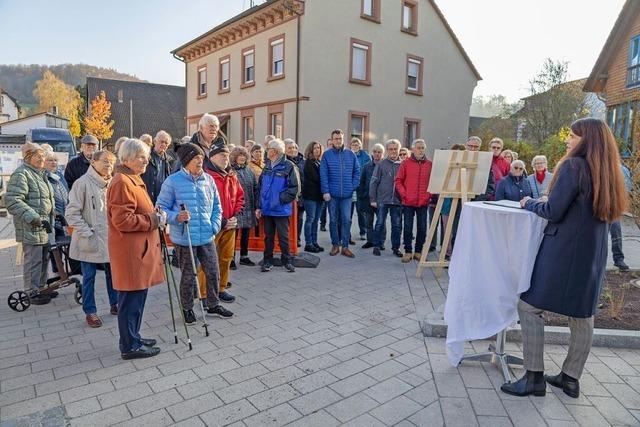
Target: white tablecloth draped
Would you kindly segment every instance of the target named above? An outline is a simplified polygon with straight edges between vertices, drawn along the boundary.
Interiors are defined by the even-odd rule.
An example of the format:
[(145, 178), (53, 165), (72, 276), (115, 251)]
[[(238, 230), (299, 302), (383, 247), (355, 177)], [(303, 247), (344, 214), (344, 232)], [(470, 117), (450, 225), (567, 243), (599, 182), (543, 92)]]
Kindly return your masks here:
[(535, 260), (547, 221), (528, 211), (492, 205), (481, 202), (467, 202), (462, 211), (449, 270), (450, 279), (445, 306), (444, 318), (448, 328), (446, 343), (449, 360), (454, 366), (458, 365), (464, 353), (464, 342), (489, 337), (501, 331), (517, 319), (517, 303), (520, 295), (529, 288)]

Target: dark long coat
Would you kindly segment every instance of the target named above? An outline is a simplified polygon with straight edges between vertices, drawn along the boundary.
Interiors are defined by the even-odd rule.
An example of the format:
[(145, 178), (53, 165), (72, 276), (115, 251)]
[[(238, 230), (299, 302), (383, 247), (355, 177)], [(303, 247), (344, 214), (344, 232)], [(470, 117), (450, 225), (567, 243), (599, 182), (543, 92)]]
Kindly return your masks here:
[(574, 157), (564, 160), (557, 171), (557, 181), (550, 193), (548, 203), (531, 199), (527, 201), (525, 208), (548, 220), (543, 239), (537, 255), (532, 276), (530, 289), (521, 295), (522, 300), (537, 308), (573, 317), (584, 318), (592, 316), (595, 312), (604, 277), (607, 255), (608, 224), (594, 217), (591, 178), (589, 168), (585, 159), (581, 157)]
[(235, 216), (238, 220), (238, 228), (251, 228), (257, 226), (257, 219), (255, 215), (256, 201), (259, 195), (258, 192), (258, 181), (252, 170), (247, 166), (243, 166), (233, 165), (239, 182), (244, 192), (244, 205), (242, 211)]

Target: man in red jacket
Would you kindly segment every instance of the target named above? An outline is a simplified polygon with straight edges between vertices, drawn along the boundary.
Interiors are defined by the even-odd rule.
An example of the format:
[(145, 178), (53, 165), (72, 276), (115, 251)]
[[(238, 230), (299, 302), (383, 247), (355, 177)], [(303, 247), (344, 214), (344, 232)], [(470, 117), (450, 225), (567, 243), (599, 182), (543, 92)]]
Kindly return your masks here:
[(494, 177), (496, 188), (499, 181), (504, 177), (509, 175), (510, 169), (510, 162), (500, 155), (503, 149), (504, 144), (502, 139), (496, 137), (491, 140), (489, 145), (492, 152), (493, 153), (492, 166), (491, 166)]
[[(395, 184), (401, 200), (403, 211), (404, 228), (403, 235), (405, 253), (402, 259), (403, 264), (411, 261), (412, 257), (419, 261), (426, 238), (428, 215), (428, 207), (431, 195), (427, 190), (429, 185), (432, 163), (426, 156), (426, 142), (422, 139), (415, 139), (412, 144), (412, 154), (401, 165), (395, 179)], [(415, 254), (412, 249), (414, 216), (416, 218), (417, 228), (415, 247)]]
[(233, 169), (230, 165), (230, 152), (224, 141), (218, 141), (212, 145), (208, 156), (211, 161), (211, 168), (206, 170), (214, 179), (219, 195), (222, 207), (222, 218), (221, 231), (216, 235), (215, 240), (217, 249), (220, 275), (218, 298), (223, 302), (232, 303), (236, 298), (226, 291), (229, 277), (230, 266), (234, 256), (235, 248), (237, 219), (236, 215), (242, 210), (244, 203), (244, 192)]

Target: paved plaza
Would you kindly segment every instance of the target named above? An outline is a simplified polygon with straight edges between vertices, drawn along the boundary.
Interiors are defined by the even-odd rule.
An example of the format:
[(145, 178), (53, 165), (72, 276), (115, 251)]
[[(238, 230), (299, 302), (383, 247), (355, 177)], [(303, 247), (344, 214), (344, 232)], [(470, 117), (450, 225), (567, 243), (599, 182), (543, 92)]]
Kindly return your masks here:
[[(420, 280), (415, 278), (416, 263), (403, 264), (387, 250), (378, 258), (357, 247), (355, 260), (323, 253), (319, 269), (300, 269), (289, 275), (277, 266), (271, 273), (260, 273), (258, 267), (240, 267), (231, 277), (237, 302), (228, 306), (236, 313), (230, 321), (210, 317), (210, 337), (205, 337), (201, 326), (189, 327), (194, 347), (190, 352), (184, 343), (174, 344), (166, 286), (156, 286), (149, 292), (142, 331), (145, 338), (157, 338), (162, 351), (156, 358), (128, 361), (119, 359), (116, 317), (109, 315), (103, 275), (99, 272), (96, 292), (99, 313), (105, 326), (94, 330), (86, 326), (81, 307), (74, 302), (72, 288), (67, 288), (47, 306), (33, 306), (23, 313), (12, 312), (6, 304), (8, 293), (21, 288), (21, 267), (16, 267), (12, 224), (5, 218), (0, 218), (0, 426), (45, 425), (97, 426), (102, 425), (158, 426), (162, 425), (305, 426), (511, 426), (640, 425), (640, 349), (593, 348), (581, 381), (583, 395), (574, 400), (548, 385), (546, 397), (516, 398), (500, 393), (501, 373), (490, 364), (467, 363), (453, 369), (445, 356), (444, 339), (423, 338), (418, 321), (445, 302), (447, 275), (437, 280), (429, 269)], [(545, 364), (550, 373), (557, 373), (568, 348), (547, 345)], [(640, 267), (638, 232), (626, 238), (627, 260), (632, 267)], [(467, 351), (485, 351), (489, 342), (477, 341)], [(508, 351), (521, 356), (520, 345), (508, 343)], [(328, 248), (328, 233), (321, 232), (321, 244)], [(178, 335), (184, 339), (182, 324)]]

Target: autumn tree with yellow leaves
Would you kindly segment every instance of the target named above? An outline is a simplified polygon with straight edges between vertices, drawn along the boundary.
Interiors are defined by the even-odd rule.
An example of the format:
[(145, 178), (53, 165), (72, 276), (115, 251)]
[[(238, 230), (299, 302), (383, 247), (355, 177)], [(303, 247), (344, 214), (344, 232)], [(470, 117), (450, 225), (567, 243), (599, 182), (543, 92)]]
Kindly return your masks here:
[(79, 111), (82, 105), (80, 94), (72, 87), (57, 77), (50, 71), (45, 71), (42, 79), (36, 82), (33, 94), (38, 101), (37, 112), (51, 111), (54, 106), (58, 108), (58, 114), (63, 117), (69, 119), (69, 130), (73, 136), (80, 136), (81, 132), (80, 119), (80, 115)]
[(107, 99), (104, 91), (100, 91), (99, 95), (91, 101), (90, 109), (85, 117), (84, 122), (86, 133), (96, 136), (100, 141), (111, 138), (113, 134), (113, 126), (115, 122), (109, 119), (111, 115), (111, 104)]

